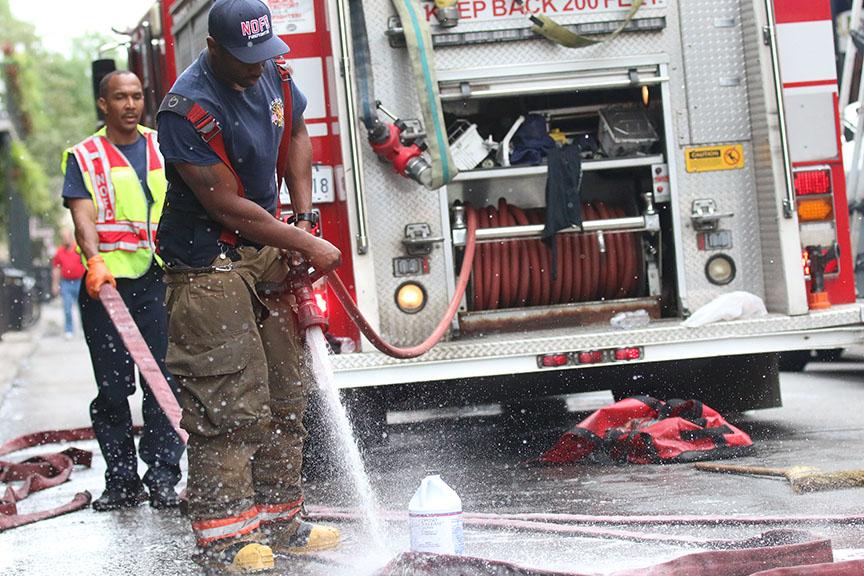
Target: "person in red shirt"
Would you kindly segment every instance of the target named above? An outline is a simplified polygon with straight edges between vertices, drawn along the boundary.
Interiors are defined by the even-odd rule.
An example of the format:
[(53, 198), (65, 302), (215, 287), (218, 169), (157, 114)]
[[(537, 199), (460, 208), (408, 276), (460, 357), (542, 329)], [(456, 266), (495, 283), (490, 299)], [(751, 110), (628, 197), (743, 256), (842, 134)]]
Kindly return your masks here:
[(71, 231), (65, 228), (60, 231), (62, 243), (57, 249), (52, 261), (52, 292), (53, 296), (61, 295), (64, 312), (64, 319), (65, 337), (70, 340), (74, 333), (74, 326), (72, 314), (73, 308), (77, 302), (82, 279), (86, 271), (79, 253)]

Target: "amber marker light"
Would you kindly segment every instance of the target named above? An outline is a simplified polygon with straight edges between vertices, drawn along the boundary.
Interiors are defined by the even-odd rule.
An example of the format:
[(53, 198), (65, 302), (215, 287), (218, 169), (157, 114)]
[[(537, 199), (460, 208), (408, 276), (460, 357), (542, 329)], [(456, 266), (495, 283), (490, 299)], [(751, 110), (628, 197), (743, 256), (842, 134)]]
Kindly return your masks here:
[(734, 280), (736, 273), (736, 267), (734, 262), (728, 255), (720, 254), (711, 257), (706, 264), (705, 271), (706, 277), (712, 284), (719, 285), (726, 285)]
[(806, 222), (828, 220), (833, 217), (833, 206), (831, 198), (814, 198), (810, 199), (799, 199), (798, 204), (798, 211), (799, 221)]
[(415, 282), (405, 282), (398, 287), (395, 294), (395, 300), (398, 307), (401, 311), (407, 314), (414, 314), (422, 310), (425, 306), (427, 299), (425, 289), (419, 284)]

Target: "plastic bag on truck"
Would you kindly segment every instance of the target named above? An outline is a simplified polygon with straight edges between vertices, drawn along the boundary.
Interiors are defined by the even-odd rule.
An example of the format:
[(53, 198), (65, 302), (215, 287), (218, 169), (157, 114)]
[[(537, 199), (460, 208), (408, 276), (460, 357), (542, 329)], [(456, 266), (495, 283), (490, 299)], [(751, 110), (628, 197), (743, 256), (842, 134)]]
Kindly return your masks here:
[(645, 395), (625, 399), (598, 410), (562, 436), (555, 446), (541, 455), (533, 464), (569, 464), (584, 461), (615, 461), (636, 464), (672, 463), (736, 457), (751, 453), (753, 442), (747, 434), (730, 424), (716, 411), (696, 400), (673, 399), (664, 402)]
[(735, 291), (720, 296), (696, 310), (682, 325), (690, 328), (699, 327), (716, 322), (744, 319), (767, 315), (767, 310), (762, 299), (751, 293), (740, 291)]

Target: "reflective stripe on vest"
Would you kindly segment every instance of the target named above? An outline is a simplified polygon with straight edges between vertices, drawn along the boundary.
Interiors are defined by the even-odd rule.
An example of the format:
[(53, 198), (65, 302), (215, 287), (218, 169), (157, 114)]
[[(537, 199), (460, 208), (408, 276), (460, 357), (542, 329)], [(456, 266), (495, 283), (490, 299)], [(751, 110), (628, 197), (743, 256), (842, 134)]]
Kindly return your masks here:
[[(164, 173), (164, 162), (158, 148), (155, 131), (142, 127), (138, 127), (146, 144), (147, 184), (153, 199), (152, 205), (148, 206), (147, 199), (136, 172), (124, 155), (105, 136), (105, 128), (65, 152), (73, 154), (78, 163), (86, 187), (90, 193), (96, 208), (96, 227), (99, 238), (98, 248), (112, 274), (117, 277), (134, 278), (140, 277), (148, 271), (155, 256), (154, 240), (165, 197), (167, 186)], [(66, 156), (64, 156), (63, 168), (64, 174), (66, 169)]]

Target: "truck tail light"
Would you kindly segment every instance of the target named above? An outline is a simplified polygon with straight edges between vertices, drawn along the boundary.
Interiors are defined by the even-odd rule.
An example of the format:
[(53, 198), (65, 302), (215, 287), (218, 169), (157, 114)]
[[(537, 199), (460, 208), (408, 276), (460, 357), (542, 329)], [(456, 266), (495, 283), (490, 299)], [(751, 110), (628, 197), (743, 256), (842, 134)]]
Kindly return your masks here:
[(579, 366), (601, 364), (609, 364), (617, 362), (627, 362), (644, 359), (644, 350), (642, 346), (626, 346), (628, 347), (555, 353), (538, 355), (536, 359), (538, 368), (556, 368), (572, 366)]
[(615, 350), (615, 359), (621, 361), (637, 360), (641, 358), (642, 353), (641, 348), (637, 347), (628, 347), (624, 348)]
[(602, 351), (597, 350), (593, 351), (580, 352), (578, 355), (578, 359), (580, 364), (590, 364), (603, 362), (603, 356)]
[(558, 354), (551, 354), (543, 355), (538, 357), (538, 363), (540, 367), (558, 367), (567, 365), (569, 361), (569, 355), (565, 353), (560, 353)]
[(798, 204), (798, 211), (799, 221), (804, 222), (809, 222), (833, 219), (833, 204), (831, 196), (826, 198), (817, 198), (799, 199)]
[(794, 175), (794, 185), (797, 196), (803, 196), (821, 194), (829, 194), (832, 192), (831, 181), (831, 170), (826, 168), (822, 168), (817, 170), (806, 170), (796, 171)]

